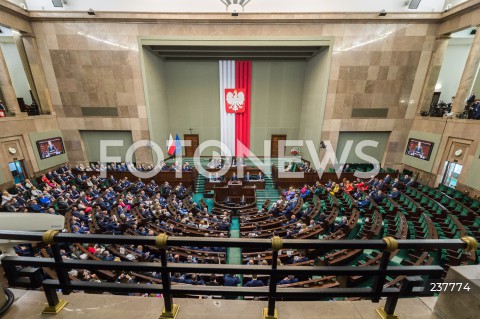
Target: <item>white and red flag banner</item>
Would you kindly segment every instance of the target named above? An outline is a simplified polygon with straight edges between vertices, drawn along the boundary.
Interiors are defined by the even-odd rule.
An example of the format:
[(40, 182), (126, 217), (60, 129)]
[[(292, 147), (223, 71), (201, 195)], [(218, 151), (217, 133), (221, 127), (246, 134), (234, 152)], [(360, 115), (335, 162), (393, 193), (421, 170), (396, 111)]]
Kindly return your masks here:
[(220, 60), (220, 98), (221, 136), (221, 140), (231, 151), (233, 155), (240, 156), (250, 155), (238, 146), (242, 143), (248, 150), (250, 146), (250, 112), (251, 90), (251, 77), (252, 61), (230, 61)]

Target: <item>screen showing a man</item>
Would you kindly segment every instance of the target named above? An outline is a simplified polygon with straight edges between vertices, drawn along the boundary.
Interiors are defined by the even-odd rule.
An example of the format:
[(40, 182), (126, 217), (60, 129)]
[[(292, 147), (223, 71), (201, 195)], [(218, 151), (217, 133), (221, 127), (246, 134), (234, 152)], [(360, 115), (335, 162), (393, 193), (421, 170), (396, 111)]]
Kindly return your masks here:
[(424, 160), (428, 160), (430, 159), (430, 155), (433, 147), (433, 143), (431, 142), (418, 140), (414, 139), (410, 139), (407, 146), (406, 154), (410, 156), (418, 158)]
[(37, 146), (40, 156), (41, 159), (44, 159), (63, 154), (64, 153), (64, 149), (63, 142), (61, 138), (53, 138), (51, 139), (37, 141)]

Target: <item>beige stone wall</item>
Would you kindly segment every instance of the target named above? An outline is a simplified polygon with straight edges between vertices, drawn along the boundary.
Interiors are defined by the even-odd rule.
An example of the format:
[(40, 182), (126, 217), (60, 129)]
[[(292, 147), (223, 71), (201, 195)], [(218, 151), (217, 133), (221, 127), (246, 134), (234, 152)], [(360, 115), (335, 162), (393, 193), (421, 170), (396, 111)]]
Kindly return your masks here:
[[(382, 165), (397, 168), (401, 160), (403, 150), (411, 123), (411, 119), (415, 113), (421, 93), (421, 86), (425, 78), (428, 65), (431, 56), (437, 30), (436, 25), (419, 24), (401, 25), (371, 25), (367, 26), (349, 25), (344, 25), (342, 34), (336, 35), (325, 118), (324, 136), (335, 146), (339, 131), (392, 131), (387, 146), (387, 153)], [(352, 119), (350, 115), (353, 107), (358, 108), (389, 108), (387, 119)], [(357, 31), (365, 34), (367, 38), (359, 37)]]
[[(134, 141), (150, 136), (146, 117), (144, 91), (141, 73), (138, 38), (145, 36), (207, 36), (223, 38), (233, 38), (240, 36), (270, 37), (274, 34), (287, 37), (331, 37), (334, 41), (322, 139), (331, 139), (334, 145), (340, 131), (380, 130), (392, 132), (387, 148), (386, 165), (400, 164), (401, 151), (409, 129), (410, 120), (406, 118), (408, 109), (417, 107), (420, 91), (413, 88), (423, 82), (438, 26), (431, 24), (360, 23), (345, 24), (341, 23), (258, 24), (254, 23), (240, 25), (220, 23), (201, 24), (191, 23), (107, 23), (63, 22), (33, 22), (32, 26), (35, 33), (59, 125), (66, 140), (76, 147), (67, 150), (72, 161), (84, 161), (86, 157), (81, 145), (78, 130), (95, 129), (111, 129), (131, 130)], [(106, 106), (118, 108), (118, 117), (108, 118), (86, 118), (81, 115), (82, 106)], [(353, 108), (389, 108), (388, 115), (385, 119), (351, 119), (351, 113)], [(150, 160), (147, 153), (137, 160)]]
[[(63, 134), (71, 162), (84, 162), (87, 158), (81, 139), (80, 130), (131, 130), (134, 141), (149, 138), (149, 133), (137, 40), (137, 29), (135, 25), (116, 23), (112, 24), (66, 23), (33, 23), (33, 27), (51, 95), (53, 106), (58, 117), (58, 124)], [(83, 117), (81, 107), (114, 107), (118, 113), (118, 117)], [(150, 157), (144, 149), (136, 153), (138, 161), (149, 161)]]

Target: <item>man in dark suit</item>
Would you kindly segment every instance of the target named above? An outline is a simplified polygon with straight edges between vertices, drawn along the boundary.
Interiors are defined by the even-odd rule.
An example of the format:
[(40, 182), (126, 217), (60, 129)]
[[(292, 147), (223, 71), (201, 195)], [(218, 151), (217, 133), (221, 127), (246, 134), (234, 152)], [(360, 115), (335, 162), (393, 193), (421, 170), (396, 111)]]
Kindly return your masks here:
[(7, 212), (15, 212), (17, 211), (15, 207), (12, 204), (13, 198), (12, 201), (6, 203), (3, 207)]
[(204, 285), (205, 283), (202, 277), (197, 276), (196, 274), (192, 274), (190, 278), (191, 279), (185, 279), (184, 283), (194, 285)]
[(391, 182), (391, 177), (390, 175), (386, 175), (384, 179), (383, 180), (386, 184), (390, 184)]
[(86, 213), (85, 215), (85, 211), (81, 210), (74, 210), (72, 213), (72, 215), (76, 217), (82, 221), (88, 224), (90, 218), (89, 217)]
[(243, 286), (248, 287), (259, 287), (264, 286), (264, 282), (260, 280), (256, 279), (258, 278), (256, 274), (253, 274), (252, 276), (252, 280), (249, 281)]
[(416, 179), (412, 178), (407, 184), (406, 182), (406, 186), (412, 187), (416, 188), (418, 186), (418, 182), (414, 180)]
[(232, 274), (226, 274), (224, 277), (224, 286), (237, 286), (240, 282), (239, 278)]
[(24, 187), (20, 184), (16, 184), (15, 190), (16, 192), (16, 194), (21, 194), (26, 191), (26, 188)]
[(174, 282), (179, 283), (183, 283), (185, 282), (185, 278), (181, 274), (177, 272), (178, 273), (176, 273), (172, 276), (171, 277), (171, 281)]
[(244, 195), (243, 194), (240, 200), (239, 204), (242, 206), (246, 205), (247, 203)]
[(296, 224), (295, 223), (299, 220), (295, 217), (297, 216), (292, 214), (290, 220), (285, 223), (284, 225)]
[(76, 186), (72, 186), (72, 188), (70, 192), (72, 198), (77, 199), (80, 195), (81, 194), (77, 191)]
[(369, 196), (366, 196), (365, 199), (362, 200), (357, 202), (358, 203), (358, 207), (361, 208), (366, 208), (370, 206), (370, 200)]
[(333, 233), (347, 226), (348, 220), (346, 216), (343, 216), (341, 222), (339, 223), (332, 223), (330, 226), (330, 232)]
[(32, 200), (32, 201), (29, 206), (30, 211), (36, 212), (40, 212), (43, 213), (44, 211), (43, 207), (41, 206), (43, 205), (38, 204), (36, 200)]
[(399, 199), (401, 194), (400, 193), (397, 188), (393, 188), (389, 195), (388, 196), (394, 200), (395, 200)]
[(115, 255), (111, 254), (110, 254), (108, 250), (104, 250), (101, 255), (100, 258), (101, 259), (104, 261), (113, 261), (115, 259)]
[(308, 259), (308, 258), (301, 255), (297, 255), (299, 256), (294, 256), (290, 263), (296, 264), (297, 263), (301, 263), (309, 260)]
[(382, 188), (383, 190), (386, 185), (385, 182), (381, 179), (380, 178), (379, 183), (376, 187), (381, 190)]
[(219, 224), (219, 228), (217, 228), (221, 231), (228, 231), (230, 227), (230, 223), (228, 222), (226, 217), (225, 216)]
[(103, 210), (110, 211), (111, 207), (111, 204), (103, 199), (104, 198), (99, 198), (97, 203), (102, 209)]
[(287, 275), (289, 276), (278, 282), (279, 286), (280, 285), (290, 284), (298, 282), (298, 279), (293, 276), (295, 275)]
[(399, 179), (401, 180), (401, 181), (406, 184), (409, 182), (410, 182), (411, 179), (410, 179), (409, 175), (404, 175), (404, 177)]
[(51, 141), (48, 141), (48, 153), (53, 154), (54, 154), (58, 152), (55, 146), (53, 145)]
[(204, 284), (207, 286), (219, 286), (221, 285), (217, 282), (217, 278), (215, 274), (212, 274), (210, 277), (209, 281)]
[(285, 214), (289, 214), (296, 206), (298, 201), (298, 194), (295, 194), (295, 197), (289, 201), (289, 202), (285, 210)]
[(320, 224), (326, 222), (328, 217), (325, 213), (321, 213), (319, 218), (318, 219), (318, 223)]
[(397, 178), (395, 178), (395, 179), (391, 185), (392, 188), (399, 188), (401, 184), (400, 180)]
[(229, 205), (231, 202), (230, 196), (228, 196), (224, 199), (223, 203), (226, 205)]
[(375, 192), (372, 192), (371, 196), (376, 203), (378, 204), (382, 202), (386, 197), (384, 193), (380, 190), (379, 190)]
[(302, 216), (305, 217), (307, 216), (312, 212), (313, 208), (312, 204), (308, 204), (307, 208), (302, 212)]

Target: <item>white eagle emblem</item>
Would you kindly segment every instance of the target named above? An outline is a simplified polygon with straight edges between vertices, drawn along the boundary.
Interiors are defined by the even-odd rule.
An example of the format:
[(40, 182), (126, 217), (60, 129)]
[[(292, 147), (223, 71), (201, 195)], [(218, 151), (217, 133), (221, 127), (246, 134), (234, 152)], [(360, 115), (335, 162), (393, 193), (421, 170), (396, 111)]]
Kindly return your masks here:
[(243, 109), (245, 100), (245, 95), (243, 91), (236, 92), (238, 91), (236, 90), (232, 91), (234, 92), (228, 92), (226, 96), (226, 100), (228, 105), (228, 108), (236, 112), (241, 109)]

